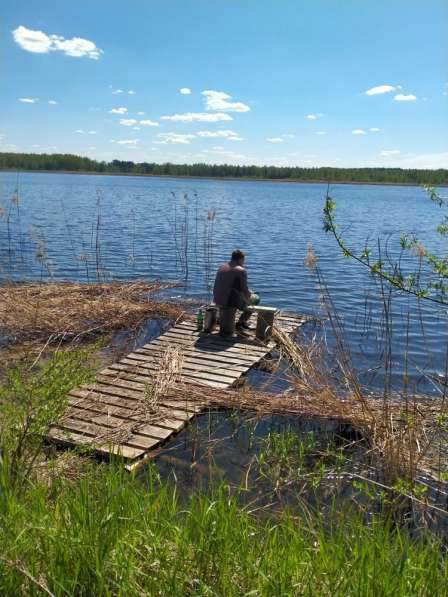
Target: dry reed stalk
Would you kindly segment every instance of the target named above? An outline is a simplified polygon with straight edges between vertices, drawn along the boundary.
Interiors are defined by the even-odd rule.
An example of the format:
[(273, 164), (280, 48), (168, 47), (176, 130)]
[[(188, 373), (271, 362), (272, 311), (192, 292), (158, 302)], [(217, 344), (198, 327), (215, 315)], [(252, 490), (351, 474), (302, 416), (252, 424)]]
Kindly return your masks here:
[(139, 282), (113, 282), (93, 284), (86, 284), (62, 282), (58, 283), (9, 283), (0, 286), (0, 333), (9, 338), (10, 344), (31, 341), (48, 341), (49, 344), (67, 339), (77, 339), (122, 328), (137, 329), (146, 319), (154, 317), (175, 320), (181, 315), (182, 311), (179, 305), (160, 301), (149, 300), (149, 294), (174, 286), (174, 284), (138, 281)]
[(273, 336), (281, 353), (291, 364), (291, 380), (297, 393), (317, 402), (319, 411), (325, 416), (331, 413), (331, 418), (342, 418), (361, 434), (369, 443), (372, 456), (381, 470), (383, 477), (388, 483), (393, 484), (400, 479), (414, 481), (420, 471), (430, 472), (432, 476), (440, 476), (441, 470), (438, 454), (443, 443), (446, 457), (448, 442), (448, 429), (442, 424), (447, 414), (447, 407), (440, 406), (431, 401), (416, 397), (411, 401), (404, 402), (400, 395), (391, 396), (386, 403), (381, 396), (365, 396), (347, 365), (348, 359), (344, 357), (343, 379), (346, 389), (345, 395), (339, 386), (331, 382), (327, 371), (319, 367), (321, 361), (316, 347), (302, 347), (280, 328), (274, 326)]

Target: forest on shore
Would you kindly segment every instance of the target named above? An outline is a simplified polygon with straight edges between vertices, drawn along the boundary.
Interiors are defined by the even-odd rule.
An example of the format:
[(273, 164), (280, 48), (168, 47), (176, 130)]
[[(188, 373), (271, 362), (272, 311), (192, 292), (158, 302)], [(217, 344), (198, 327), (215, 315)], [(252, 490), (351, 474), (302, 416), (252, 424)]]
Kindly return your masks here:
[(108, 174), (123, 174), (220, 178), (242, 178), (340, 182), (387, 184), (409, 184), (448, 185), (448, 169), (437, 169), (367, 168), (300, 167), (296, 166), (288, 167), (199, 163), (191, 164), (155, 163), (143, 162), (139, 163), (115, 159), (109, 162), (93, 160), (87, 157), (67, 154), (0, 153), (0, 170), (53, 171), (63, 171)]

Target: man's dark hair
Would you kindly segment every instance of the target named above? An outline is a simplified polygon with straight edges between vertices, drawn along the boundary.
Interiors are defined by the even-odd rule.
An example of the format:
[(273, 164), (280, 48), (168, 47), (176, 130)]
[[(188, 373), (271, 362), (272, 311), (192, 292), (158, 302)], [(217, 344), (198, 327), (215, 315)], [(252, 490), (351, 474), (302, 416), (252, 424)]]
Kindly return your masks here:
[(231, 257), (232, 261), (237, 261), (245, 258), (245, 256), (244, 252), (238, 249), (239, 250), (234, 250)]

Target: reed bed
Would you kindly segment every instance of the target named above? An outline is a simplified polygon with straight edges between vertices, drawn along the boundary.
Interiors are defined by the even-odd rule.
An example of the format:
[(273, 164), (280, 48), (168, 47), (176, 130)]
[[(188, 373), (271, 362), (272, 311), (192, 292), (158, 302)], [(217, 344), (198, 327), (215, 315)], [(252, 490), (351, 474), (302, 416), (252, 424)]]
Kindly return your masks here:
[(96, 283), (49, 282), (43, 283), (8, 283), (0, 286), (0, 334), (7, 339), (9, 345), (27, 342), (44, 342), (50, 344), (67, 340), (79, 340), (116, 330), (125, 328), (131, 332), (137, 329), (146, 321), (151, 318), (174, 320), (180, 317), (183, 311), (180, 305), (155, 299), (153, 294), (176, 285), (157, 282), (138, 281), (134, 282), (114, 282)]

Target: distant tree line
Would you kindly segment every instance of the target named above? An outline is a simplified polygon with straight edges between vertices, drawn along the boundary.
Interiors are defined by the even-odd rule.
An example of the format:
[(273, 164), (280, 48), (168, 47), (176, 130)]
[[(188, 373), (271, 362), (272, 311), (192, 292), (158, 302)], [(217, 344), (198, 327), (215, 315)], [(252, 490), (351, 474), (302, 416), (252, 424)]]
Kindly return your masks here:
[(182, 176), (201, 177), (220, 177), (277, 179), (312, 181), (385, 183), (443, 185), (448, 185), (448, 169), (436, 169), (366, 168), (341, 168), (323, 167), (315, 168), (266, 166), (198, 163), (194, 164), (150, 163), (146, 162), (136, 163), (132, 161), (114, 160), (110, 162), (98, 161), (85, 157), (69, 154), (46, 154), (0, 153), (0, 170), (65, 171), (96, 173), (116, 173), (146, 175)]

